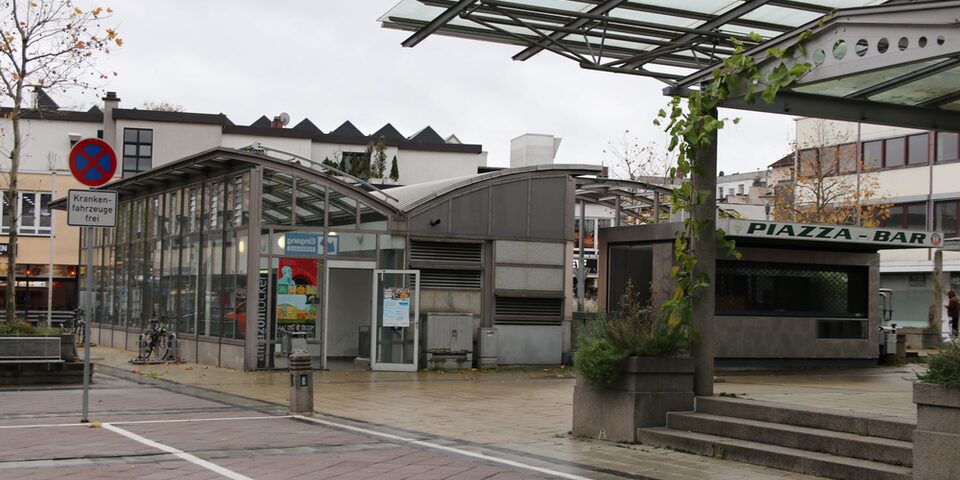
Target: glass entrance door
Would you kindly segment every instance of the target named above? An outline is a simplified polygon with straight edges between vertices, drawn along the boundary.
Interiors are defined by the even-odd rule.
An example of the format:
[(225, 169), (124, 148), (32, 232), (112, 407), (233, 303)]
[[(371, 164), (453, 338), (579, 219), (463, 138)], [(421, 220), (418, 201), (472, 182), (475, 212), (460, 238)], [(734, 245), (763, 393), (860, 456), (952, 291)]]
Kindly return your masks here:
[(418, 328), (419, 306), (419, 270), (375, 270), (374, 281), (372, 330), (375, 341), (371, 342), (371, 366), (373, 370), (398, 371), (417, 371), (419, 348)]

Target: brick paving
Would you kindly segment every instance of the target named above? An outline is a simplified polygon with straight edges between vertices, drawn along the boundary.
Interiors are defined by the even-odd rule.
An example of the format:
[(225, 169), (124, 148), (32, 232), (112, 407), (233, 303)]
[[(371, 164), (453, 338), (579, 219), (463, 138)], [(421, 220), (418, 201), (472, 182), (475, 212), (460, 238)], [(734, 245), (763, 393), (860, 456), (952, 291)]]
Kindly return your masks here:
[[(549, 473), (477, 457), (478, 454), (593, 479), (789, 479), (810, 480), (814, 477), (638, 445), (621, 445), (570, 436), (573, 374), (561, 368), (449, 373), (318, 372), (315, 376), (317, 418), (348, 426), (335, 428), (284, 416), (289, 385), (285, 372), (241, 372), (189, 364), (134, 367), (126, 362), (131, 353), (101, 348), (94, 354), (102, 357), (91, 398), (91, 417), (253, 479), (323, 478), (352, 479), (525, 479), (552, 478)], [(0, 391), (0, 478), (112, 478), (191, 479), (224, 478), (221, 474), (103, 428), (40, 425), (74, 423), (79, 419), (80, 390), (59, 388)], [(749, 398), (911, 418), (916, 412), (909, 395), (913, 369), (903, 367), (865, 371), (819, 372), (798, 375), (730, 374), (715, 389)], [(31, 428), (4, 428), (18, 425), (35, 425)]]

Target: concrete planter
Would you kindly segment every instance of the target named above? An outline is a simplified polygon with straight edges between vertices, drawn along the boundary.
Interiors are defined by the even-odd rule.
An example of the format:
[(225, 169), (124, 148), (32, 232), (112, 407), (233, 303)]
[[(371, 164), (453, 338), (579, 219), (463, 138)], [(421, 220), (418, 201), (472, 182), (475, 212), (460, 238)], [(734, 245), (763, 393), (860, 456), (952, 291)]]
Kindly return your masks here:
[(608, 385), (601, 386), (591, 385), (579, 377), (574, 391), (573, 412), (573, 431), (574, 435), (620, 442), (637, 443), (637, 428), (666, 426), (666, 413), (677, 411), (690, 411), (694, 409), (694, 358), (630, 357), (625, 361), (624, 368), (617, 380)]
[(73, 362), (78, 360), (75, 334), (71, 333), (63, 333), (61, 336), (60, 348), (61, 356), (61, 360), (68, 362)]
[(917, 428), (913, 435), (913, 480), (955, 480), (960, 478), (960, 461), (957, 461), (957, 447), (960, 443), (960, 391), (929, 383), (913, 383), (913, 403), (917, 403)]

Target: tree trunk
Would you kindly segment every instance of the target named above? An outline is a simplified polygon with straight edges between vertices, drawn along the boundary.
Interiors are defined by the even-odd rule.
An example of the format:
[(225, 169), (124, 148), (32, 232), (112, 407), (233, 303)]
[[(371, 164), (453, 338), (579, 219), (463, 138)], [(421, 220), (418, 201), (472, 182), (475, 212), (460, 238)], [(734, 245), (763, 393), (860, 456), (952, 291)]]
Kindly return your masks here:
[(9, 188), (5, 193), (8, 203), (7, 216), (9, 228), (8, 241), (7, 274), (6, 282), (7, 288), (5, 293), (6, 311), (6, 318), (8, 322), (12, 321), (16, 314), (16, 299), (15, 295), (16, 281), (16, 259), (18, 250), (17, 246), (19, 211), (19, 206), (17, 201), (18, 193), (18, 173), (21, 145), (19, 110), (19, 105), (15, 105), (11, 117), (13, 129), (13, 147), (10, 152), (11, 165), (9, 175)]

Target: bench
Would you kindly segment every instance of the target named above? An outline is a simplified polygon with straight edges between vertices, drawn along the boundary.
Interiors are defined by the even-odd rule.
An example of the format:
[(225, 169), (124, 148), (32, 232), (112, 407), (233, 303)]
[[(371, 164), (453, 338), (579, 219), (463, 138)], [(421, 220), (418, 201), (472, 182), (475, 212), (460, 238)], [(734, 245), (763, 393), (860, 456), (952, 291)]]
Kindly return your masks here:
[(62, 363), (61, 354), (61, 337), (19, 336), (5, 336), (0, 338), (0, 363)]

